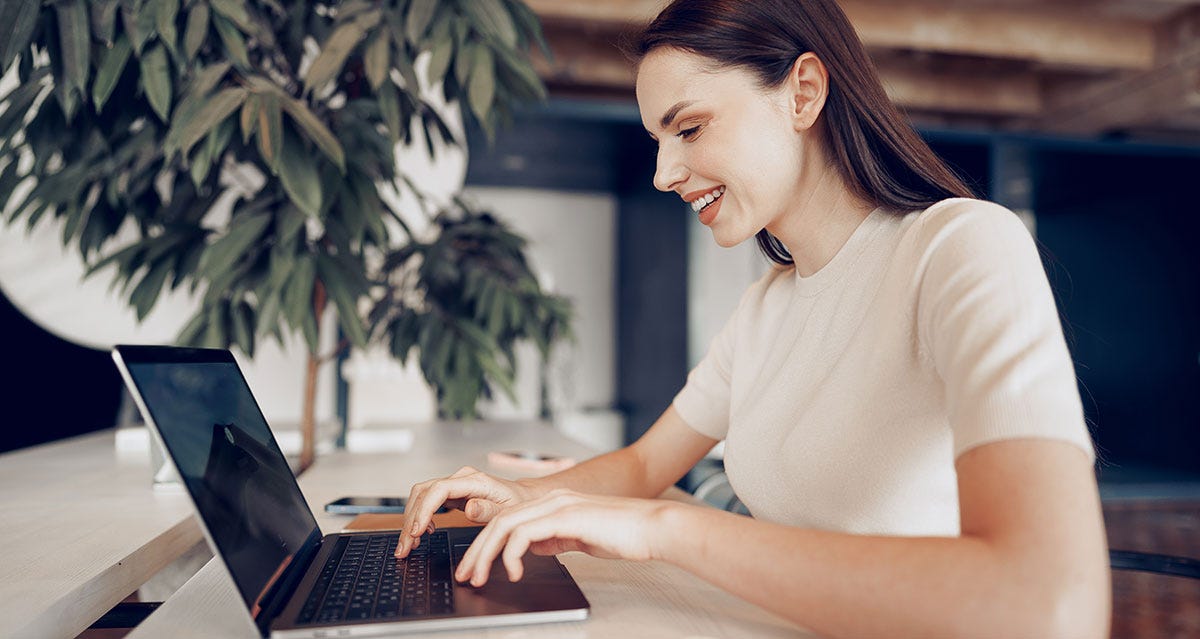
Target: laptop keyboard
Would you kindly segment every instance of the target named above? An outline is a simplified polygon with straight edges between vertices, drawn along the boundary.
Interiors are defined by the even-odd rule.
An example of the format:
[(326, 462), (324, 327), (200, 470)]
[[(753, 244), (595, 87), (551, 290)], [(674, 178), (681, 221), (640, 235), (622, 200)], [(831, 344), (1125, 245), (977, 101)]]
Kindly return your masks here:
[(399, 541), (399, 533), (338, 537), (334, 550), (322, 570), (297, 620), (299, 624), (324, 623), (432, 615), (445, 615), (453, 613), (453, 592), (449, 540), (446, 532), (438, 531), (423, 537), (420, 546), (412, 550), (406, 559), (395, 559), (393, 552)]

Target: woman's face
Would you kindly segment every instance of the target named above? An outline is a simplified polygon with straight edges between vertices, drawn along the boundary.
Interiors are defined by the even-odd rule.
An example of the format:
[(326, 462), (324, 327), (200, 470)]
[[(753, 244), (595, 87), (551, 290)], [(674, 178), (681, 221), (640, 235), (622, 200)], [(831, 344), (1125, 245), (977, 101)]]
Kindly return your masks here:
[(713, 71), (705, 58), (676, 49), (662, 48), (651, 51), (641, 62), (636, 83), (637, 98), (644, 127), (659, 142), (654, 186), (660, 190), (677, 192), (711, 231), (720, 246), (734, 246), (770, 226), (800, 199), (799, 180), (803, 158), (801, 132), (796, 128), (788, 90), (761, 89), (751, 73), (737, 68)]

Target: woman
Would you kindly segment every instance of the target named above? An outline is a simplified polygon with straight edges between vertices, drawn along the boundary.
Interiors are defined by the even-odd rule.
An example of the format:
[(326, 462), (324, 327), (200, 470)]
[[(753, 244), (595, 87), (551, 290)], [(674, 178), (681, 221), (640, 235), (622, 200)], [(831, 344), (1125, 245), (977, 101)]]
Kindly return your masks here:
[[(1106, 547), (1092, 462), (1094, 458), (1057, 312), (1032, 239), (1011, 211), (969, 198), (969, 191), (931, 152), (888, 101), (860, 41), (832, 0), (675, 0), (638, 40), (637, 98), (644, 126), (659, 145), (655, 187), (680, 194), (723, 247), (754, 238), (778, 267), (752, 286), (672, 404), (640, 441), (544, 479), (510, 482), (470, 469), (412, 487), (406, 531), (395, 554), (406, 556), (443, 502), (464, 508), (469, 519), (489, 523), (461, 561), (455, 577), (481, 586), (495, 557), (502, 557), (509, 579), (521, 579), (523, 553), (580, 550), (599, 557), (667, 561), (820, 634), (834, 636), (1107, 637), (1110, 602)], [(655, 499), (722, 439), (729, 479), (754, 518)]]

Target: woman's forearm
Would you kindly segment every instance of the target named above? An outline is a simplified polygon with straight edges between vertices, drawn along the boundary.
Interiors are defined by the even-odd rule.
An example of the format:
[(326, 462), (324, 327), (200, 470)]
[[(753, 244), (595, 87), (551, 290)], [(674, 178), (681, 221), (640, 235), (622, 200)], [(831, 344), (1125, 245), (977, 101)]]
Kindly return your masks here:
[(1056, 562), (1052, 553), (1032, 553), (971, 537), (943, 538), (871, 537), (796, 528), (759, 521), (707, 508), (676, 504), (665, 504), (657, 528), (663, 540), (660, 559), (679, 566), (717, 586), (827, 637), (897, 636), (1100, 637), (1107, 633), (1107, 616), (1102, 597), (1095, 597), (1095, 582), (1073, 573), (1069, 561)]
[(671, 486), (700, 460), (718, 442), (691, 429), (671, 406), (667, 408), (646, 433), (630, 446), (591, 459), (569, 469), (544, 478), (521, 481), (543, 494), (554, 488), (564, 488), (585, 493), (635, 497), (656, 497)]
[(585, 461), (569, 469), (541, 478), (520, 480), (520, 483), (530, 487), (541, 495), (557, 488), (562, 488), (586, 493), (638, 497), (652, 497), (659, 494), (647, 485), (645, 463), (632, 447), (625, 447)]

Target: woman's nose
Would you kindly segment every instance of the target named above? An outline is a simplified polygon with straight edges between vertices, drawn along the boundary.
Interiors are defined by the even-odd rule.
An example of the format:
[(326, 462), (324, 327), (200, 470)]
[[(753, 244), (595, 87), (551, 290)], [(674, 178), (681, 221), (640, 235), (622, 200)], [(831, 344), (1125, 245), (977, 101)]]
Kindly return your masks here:
[(680, 159), (679, 154), (671, 149), (669, 142), (661, 144), (657, 153), (656, 171), (653, 182), (655, 187), (660, 191), (667, 192), (675, 190), (676, 186), (686, 181), (688, 174), (686, 168)]

